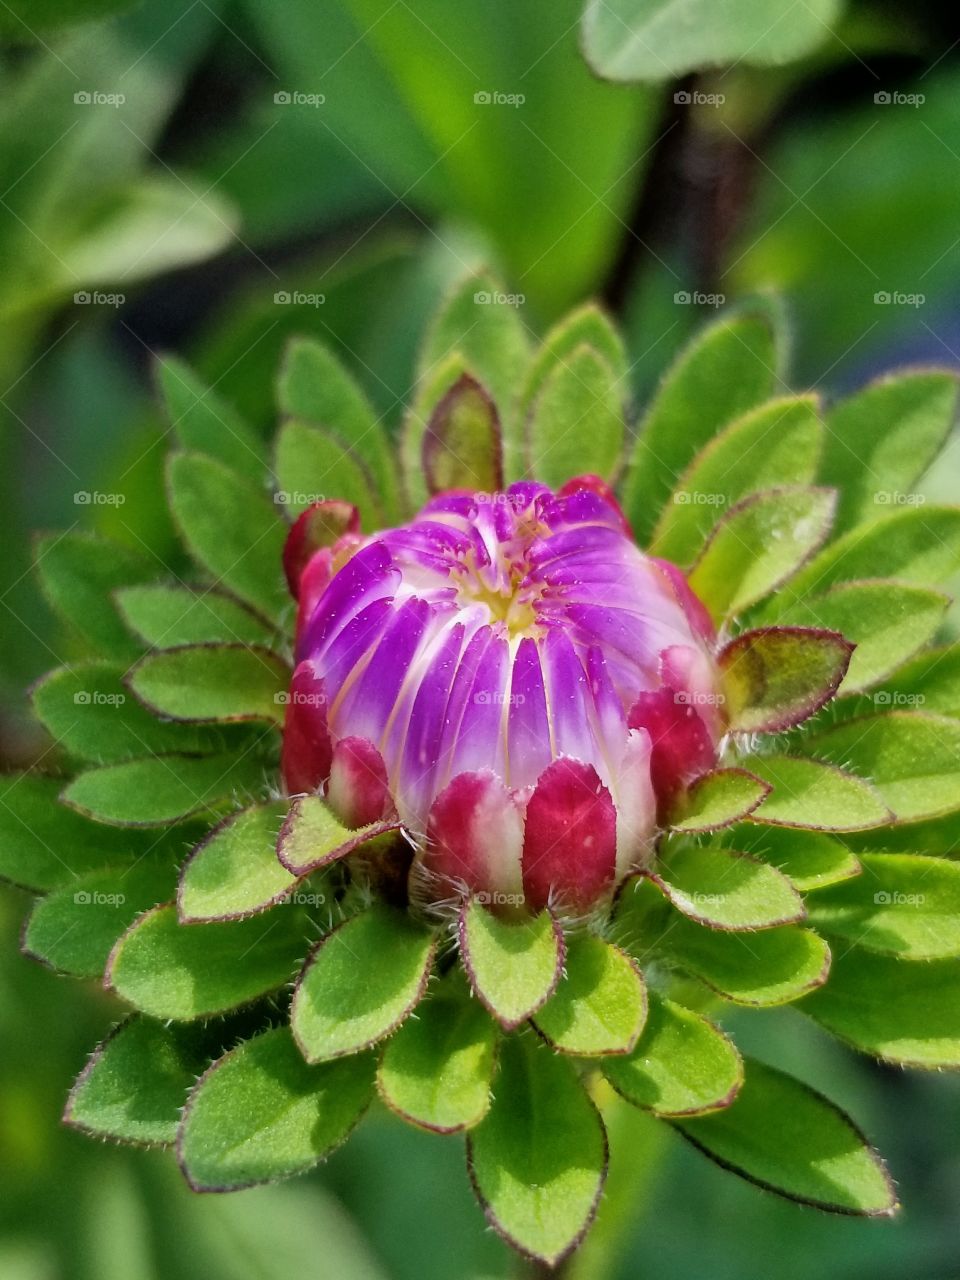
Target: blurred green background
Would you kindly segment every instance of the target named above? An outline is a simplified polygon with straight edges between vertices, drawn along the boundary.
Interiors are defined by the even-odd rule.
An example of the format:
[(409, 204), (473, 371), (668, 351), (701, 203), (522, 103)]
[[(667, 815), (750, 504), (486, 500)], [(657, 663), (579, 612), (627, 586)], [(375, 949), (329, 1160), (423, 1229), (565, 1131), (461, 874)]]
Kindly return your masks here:
[[(291, 333), (312, 333), (337, 347), (392, 426), (408, 394), (419, 336), (445, 287), (478, 264), (496, 269), (534, 335), (577, 301), (599, 295), (628, 331), (638, 403), (688, 335), (720, 306), (766, 290), (778, 294), (789, 336), (791, 383), (834, 396), (899, 363), (960, 365), (960, 17), (935, 4), (849, 4), (809, 55), (778, 69), (735, 64), (643, 87), (600, 82), (579, 55), (577, 0), (246, 0), (14, 0), (0, 7), (0, 573), (0, 766), (42, 764), (48, 746), (30, 718), (25, 690), (45, 669), (71, 659), (70, 642), (44, 607), (30, 572), (30, 538), (37, 529), (96, 527), (175, 566), (180, 562), (162, 497), (163, 427), (153, 401), (152, 357), (176, 350), (267, 434), (273, 426), (272, 373)], [(22, 898), (3, 889), (0, 903), (0, 1265), (2, 1280), (328, 1277), (345, 1280), (510, 1276), (519, 1270), (471, 1202), (459, 1141), (419, 1135), (378, 1113), (315, 1177), (227, 1197), (194, 1197), (180, 1182), (170, 1155), (99, 1146), (59, 1126), (64, 1097), (88, 1050), (118, 1016), (108, 998), (43, 970), (16, 952)], [(853, 1059), (789, 1011), (731, 1019), (743, 1048), (830, 1088), (889, 1157), (906, 1209), (892, 1225), (832, 1219), (776, 1200), (725, 1176), (670, 1136), (632, 1119), (613, 1139), (636, 1153), (629, 1181), (611, 1185), (593, 1245), (572, 1272), (582, 1278), (733, 1276), (950, 1278), (960, 1275), (960, 1088), (955, 1079), (909, 1077)], [(957, 498), (960, 455), (956, 440), (926, 487), (940, 498)]]

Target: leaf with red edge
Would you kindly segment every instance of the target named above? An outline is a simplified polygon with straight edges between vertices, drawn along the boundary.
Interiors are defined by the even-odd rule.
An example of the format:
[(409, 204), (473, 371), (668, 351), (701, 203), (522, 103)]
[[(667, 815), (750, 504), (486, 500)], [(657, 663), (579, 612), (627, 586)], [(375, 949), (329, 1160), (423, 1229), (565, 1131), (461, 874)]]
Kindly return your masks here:
[(503, 460), (499, 418), (495, 404), (483, 386), (468, 374), (464, 374), (442, 398), (430, 418), (422, 447), (423, 467), (430, 493), (435, 494), (451, 489), (463, 489), (493, 493), (503, 488)]
[(606, 1174), (608, 1151), (602, 1119), (579, 1079), (572, 1063), (529, 1036), (509, 1037), (503, 1043), (499, 1073), (494, 1084), (494, 1098), (488, 1117), (468, 1136), (468, 1168), (475, 1191), (492, 1225), (504, 1238), (527, 1255), (554, 1266), (578, 1244), (593, 1218)]
[(676, 804), (669, 820), (671, 830), (686, 833), (702, 833), (720, 829), (740, 820), (755, 810), (770, 792), (771, 785), (743, 768), (727, 768), (712, 771), (695, 780)]
[(842, 769), (816, 760), (784, 755), (745, 757), (744, 764), (772, 786), (772, 790), (755, 812), (756, 819), (769, 824), (825, 831), (858, 831), (882, 826), (891, 821), (893, 815), (879, 792), (866, 780)]
[(690, 586), (716, 620), (736, 615), (762, 599), (793, 576), (825, 540), (831, 526), (836, 499), (835, 490), (801, 486), (760, 492), (731, 507), (715, 528), (689, 576)]
[(601, 1064), (604, 1075), (619, 1094), (630, 1103), (661, 1116), (689, 1116), (709, 1113), (730, 1105), (743, 1082), (743, 1066), (735, 1045), (708, 1020), (681, 1005), (651, 993), (648, 1019), (639, 1042), (629, 1056), (608, 1058)]
[(564, 958), (563, 936), (554, 918), (545, 910), (538, 915), (509, 918), (494, 914), (473, 897), (461, 910), (459, 932), (462, 959), (475, 994), (506, 1029), (513, 1029), (536, 1012), (556, 990), (562, 970)]
[(305, 1058), (312, 1063), (348, 1056), (376, 1044), (398, 1027), (424, 995), (435, 955), (436, 937), (405, 912), (383, 904), (376, 904), (354, 916), (323, 938), (308, 960), (298, 983), (291, 1010), (291, 1028)]
[(689, 847), (664, 851), (649, 875), (676, 908), (687, 917), (711, 928), (729, 931), (752, 931), (796, 922), (806, 917), (803, 901), (791, 882), (771, 865), (744, 853), (715, 846)]
[(399, 822), (379, 822), (357, 830), (351, 830), (341, 825), (323, 800), (317, 796), (305, 796), (294, 801), (280, 831), (277, 848), (280, 863), (294, 875), (301, 876), (317, 870), (356, 852), (379, 837), (397, 832), (400, 828)]
[(718, 1164), (786, 1198), (836, 1212), (868, 1217), (891, 1216), (897, 1207), (894, 1187), (884, 1164), (852, 1121), (833, 1103), (798, 1080), (757, 1060), (747, 1059), (744, 1084), (731, 1106), (710, 1116), (673, 1122), (681, 1133)]
[(836, 692), (846, 672), (854, 646), (838, 632), (799, 627), (767, 627), (741, 633), (720, 652), (718, 659), (728, 724), (734, 732), (779, 732), (803, 721), (822, 707)]

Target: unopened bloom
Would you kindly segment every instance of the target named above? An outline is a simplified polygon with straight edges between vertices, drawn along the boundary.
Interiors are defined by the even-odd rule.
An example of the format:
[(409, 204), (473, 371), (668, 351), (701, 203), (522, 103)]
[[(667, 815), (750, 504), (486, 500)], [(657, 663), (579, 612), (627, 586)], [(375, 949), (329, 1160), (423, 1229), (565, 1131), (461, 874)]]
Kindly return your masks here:
[(677, 568), (641, 553), (611, 492), (597, 479), (584, 476), (556, 493), (537, 483), (518, 483), (495, 495), (450, 491), (431, 500), (409, 524), (364, 537), (352, 508), (327, 502), (305, 512), (291, 534), (286, 563), (298, 599), (297, 661), (287, 713), (282, 769), (290, 793), (323, 790), (340, 820), (352, 828), (394, 815), (417, 844), (418, 891), (439, 900), (473, 891), (538, 910), (547, 905), (578, 913), (606, 901), (621, 878), (650, 862), (659, 816), (685, 784), (714, 765), (723, 726), (712, 655), (716, 640), (712, 623)]

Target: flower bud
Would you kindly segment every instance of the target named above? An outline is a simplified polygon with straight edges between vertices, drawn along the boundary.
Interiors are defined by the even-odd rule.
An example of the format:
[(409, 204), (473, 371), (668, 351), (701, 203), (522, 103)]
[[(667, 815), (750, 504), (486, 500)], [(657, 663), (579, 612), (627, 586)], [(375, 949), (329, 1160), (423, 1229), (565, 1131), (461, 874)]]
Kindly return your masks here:
[(305, 527), (317, 527), (317, 517), (306, 511), (290, 534), (300, 579), (297, 660), (286, 720), (283, 765), (290, 792), (322, 790), (341, 821), (352, 827), (397, 815), (418, 848), (413, 889), (422, 897), (439, 902), (474, 892), (536, 910), (546, 907), (580, 915), (606, 902), (623, 876), (650, 863), (660, 815), (687, 783), (713, 765), (724, 728), (713, 655), (716, 639), (711, 620), (677, 568), (640, 552), (608, 487), (586, 476), (555, 493), (539, 483), (519, 483), (496, 495), (449, 491), (431, 500), (409, 524), (362, 538), (352, 520), (341, 516), (342, 535), (304, 557)]

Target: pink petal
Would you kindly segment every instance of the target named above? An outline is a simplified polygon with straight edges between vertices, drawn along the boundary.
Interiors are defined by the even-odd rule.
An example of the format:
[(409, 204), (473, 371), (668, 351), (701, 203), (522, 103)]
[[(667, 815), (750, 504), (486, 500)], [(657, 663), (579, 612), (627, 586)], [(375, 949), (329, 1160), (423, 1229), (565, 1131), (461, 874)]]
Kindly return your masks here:
[(617, 499), (613, 490), (603, 479), (596, 475), (588, 473), (569, 480), (558, 492), (558, 497), (563, 498), (585, 490), (594, 494), (603, 500), (615, 514), (625, 534), (632, 539), (632, 532), (628, 521)]
[(390, 808), (390, 795), (385, 764), (376, 746), (365, 738), (352, 736), (340, 739), (333, 751), (327, 795), (328, 804), (344, 826), (354, 829), (376, 822), (383, 818)]
[[(428, 819), (426, 848), (423, 858), (423, 866), (442, 881), (437, 896), (446, 896), (450, 889), (492, 895), (490, 905), (511, 905), (522, 901), (521, 856), (523, 845), (523, 817), (513, 796), (491, 771), (458, 774), (435, 800)], [(498, 897), (508, 900), (499, 904)]]
[(287, 792), (293, 794), (317, 791), (330, 773), (332, 746), (327, 723), (327, 703), (324, 680), (316, 673), (314, 664), (310, 660), (299, 663), (294, 673), (288, 697), (284, 731), (281, 766)]
[(528, 910), (539, 911), (549, 904), (578, 911), (588, 910), (613, 888), (616, 865), (616, 811), (609, 791), (603, 786), (594, 767), (564, 757), (555, 761), (541, 775), (527, 805), (523, 854), (523, 880)]
[(650, 772), (659, 804), (661, 816), (679, 791), (691, 780), (714, 765), (717, 757), (709, 729), (684, 692), (662, 688), (640, 694), (628, 717), (630, 729), (647, 729), (651, 740)]
[(629, 734), (626, 749), (614, 781), (617, 798), (617, 833), (616, 878), (618, 883), (631, 871), (641, 869), (649, 863), (653, 851), (657, 825), (657, 802), (651, 772), (652, 745), (649, 733), (643, 729), (633, 729)]

